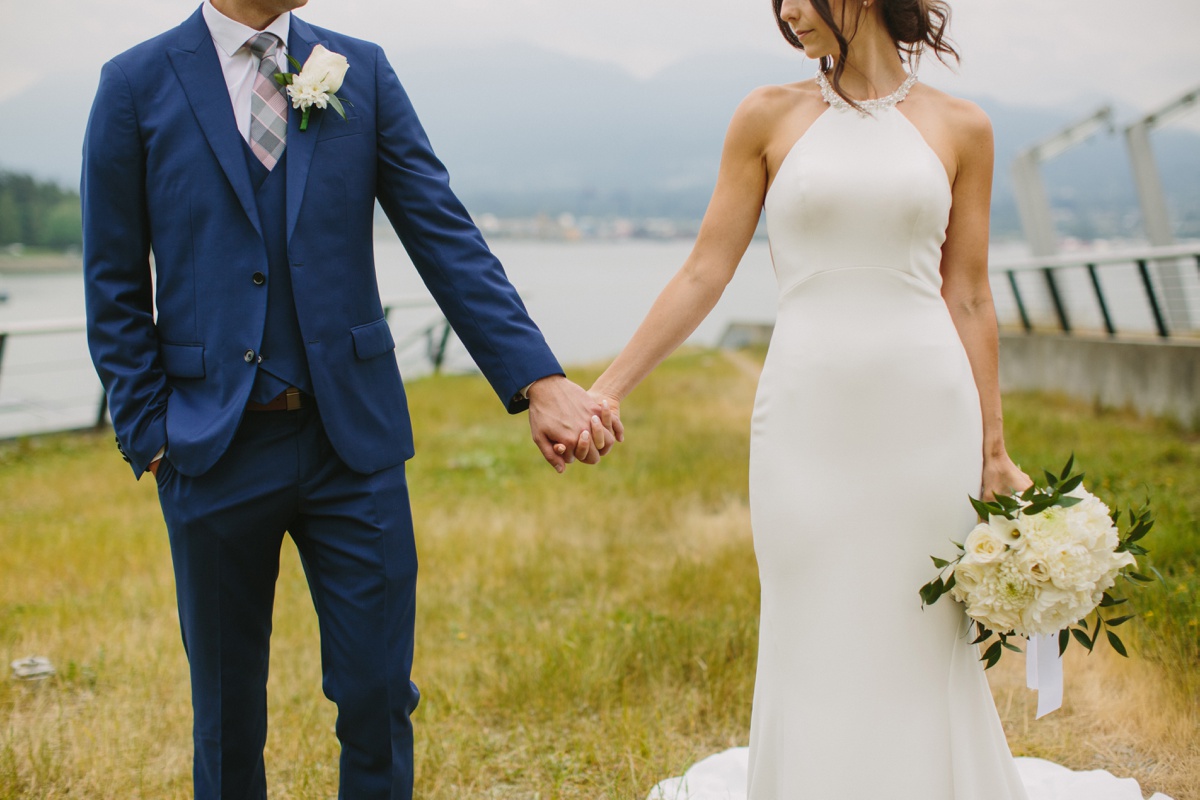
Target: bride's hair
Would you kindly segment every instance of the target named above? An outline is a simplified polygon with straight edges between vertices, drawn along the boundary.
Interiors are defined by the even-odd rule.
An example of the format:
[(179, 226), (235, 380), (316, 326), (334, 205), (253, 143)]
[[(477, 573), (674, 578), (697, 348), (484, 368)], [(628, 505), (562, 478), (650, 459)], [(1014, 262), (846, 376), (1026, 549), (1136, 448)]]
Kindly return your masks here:
[[(907, 62), (910, 70), (914, 71), (922, 53), (928, 48), (944, 63), (959, 60), (959, 55), (946, 36), (951, 14), (950, 8), (946, 0), (874, 0), (880, 5), (886, 29)], [(828, 0), (810, 0), (815, 12), (832, 31), (839, 46), (840, 56), (836, 61), (831, 56), (821, 57), (819, 68), (828, 75), (832, 70), (831, 81), (833, 89), (846, 101), (857, 108), (857, 104), (843, 92), (840, 82), (844, 69), (850, 41), (865, 9), (856, 0), (845, 0), (843, 11), (852, 7), (857, 8), (853, 29), (847, 37), (839, 22), (834, 19)], [(782, 0), (772, 0), (778, 25), (785, 39), (794, 47), (803, 50), (803, 46), (788, 23), (781, 16)]]

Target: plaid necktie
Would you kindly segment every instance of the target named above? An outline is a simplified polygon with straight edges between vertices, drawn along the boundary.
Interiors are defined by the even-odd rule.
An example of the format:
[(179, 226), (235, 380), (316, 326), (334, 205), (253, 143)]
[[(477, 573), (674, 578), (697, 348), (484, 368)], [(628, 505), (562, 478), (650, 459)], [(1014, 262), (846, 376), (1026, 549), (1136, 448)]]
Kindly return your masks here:
[(279, 71), (276, 62), (270, 55), (281, 42), (274, 34), (261, 33), (248, 40), (247, 45), (259, 62), (251, 99), (250, 148), (268, 170), (273, 169), (284, 151), (287, 123), (287, 103), (284, 87), (275, 81), (274, 74)]

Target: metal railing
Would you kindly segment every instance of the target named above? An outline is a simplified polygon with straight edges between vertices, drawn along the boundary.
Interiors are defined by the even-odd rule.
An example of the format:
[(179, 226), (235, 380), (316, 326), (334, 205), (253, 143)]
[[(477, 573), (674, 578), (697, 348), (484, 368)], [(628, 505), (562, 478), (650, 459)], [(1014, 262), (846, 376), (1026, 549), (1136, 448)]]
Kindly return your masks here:
[(1016, 323), (1027, 333), (1048, 330), (1064, 333), (1097, 332), (1108, 336), (1150, 334), (1162, 339), (1200, 336), (1200, 328), (1194, 320), (1200, 315), (1200, 243), (1159, 247), (1148, 247), (1104, 253), (1068, 254), (992, 263), (991, 270), (1000, 324)]
[[(0, 427), (0, 439), (27, 434), (103, 427), (109, 423), (107, 398), (90, 367), (85, 344), (86, 321), (83, 317), (0, 324), (0, 388), (15, 377), (27, 380), (33, 377), (55, 381), (55, 392), (61, 392), (63, 387), (81, 379), (91, 381), (91, 391), (95, 391), (94, 411), (88, 424), (80, 424), (78, 413), (56, 415), (54, 409), (40, 403), (47, 421), (29, 430), (10, 430)], [(451, 326), (440, 313), (432, 299), (427, 296), (412, 295), (387, 298), (384, 302), (384, 314), (390, 323), (394, 312), (432, 310), (436, 312), (434, 317), (422, 322), (397, 342), (396, 355), (398, 360), (422, 343), (421, 360), (426, 361), (435, 373), (443, 370), (452, 338)], [(69, 345), (72, 358), (61, 360), (39, 360), (13, 366), (5, 356), (11, 352), (10, 344), (14, 340), (75, 334), (80, 341)], [(0, 408), (20, 409), (26, 401), (10, 401)], [(54, 422), (54, 416), (65, 417), (61, 422)]]
[[(425, 355), (435, 374), (440, 373), (444, 367), (452, 332), (451, 324), (439, 311), (433, 320), (419, 327), (407, 336), (396, 343), (396, 352), (398, 356), (406, 352), (418, 343), (425, 342)], [(393, 298), (384, 302), (384, 316), (390, 323), (393, 312), (403, 310), (437, 309), (437, 305), (428, 296), (413, 295), (405, 297)]]
[[(57, 336), (63, 333), (83, 333), (87, 322), (80, 317), (76, 318), (27, 321), (23, 323), (9, 323), (0, 328), (0, 381), (4, 380), (5, 357), (10, 339), (40, 336)], [(97, 383), (96, 388), (100, 396), (96, 404), (96, 412), (91, 426), (70, 425), (60, 429), (87, 427), (102, 427), (108, 418), (108, 399)], [(69, 372), (63, 365), (48, 364), (39, 366), (42, 372), (53, 372), (56, 366), (63, 373)]]

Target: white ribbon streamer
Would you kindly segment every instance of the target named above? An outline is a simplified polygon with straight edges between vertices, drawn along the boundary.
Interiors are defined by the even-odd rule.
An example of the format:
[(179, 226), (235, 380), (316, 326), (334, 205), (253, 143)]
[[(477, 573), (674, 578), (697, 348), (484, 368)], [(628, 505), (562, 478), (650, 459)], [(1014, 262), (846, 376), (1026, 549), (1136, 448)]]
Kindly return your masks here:
[(1057, 635), (1041, 635), (1027, 639), (1026, 656), (1026, 675), (1028, 688), (1038, 691), (1038, 707), (1036, 717), (1039, 719), (1061, 707), (1063, 699), (1063, 670)]

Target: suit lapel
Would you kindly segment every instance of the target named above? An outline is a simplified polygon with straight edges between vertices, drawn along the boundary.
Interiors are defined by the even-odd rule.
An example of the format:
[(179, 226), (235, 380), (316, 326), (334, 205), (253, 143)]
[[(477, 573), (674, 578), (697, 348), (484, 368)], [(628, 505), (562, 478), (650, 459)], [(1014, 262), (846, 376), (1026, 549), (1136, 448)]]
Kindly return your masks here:
[(182, 36), (179, 48), (167, 52), (201, 130), (253, 226), (262, 235), (259, 217), (243, 151), (243, 141), (239, 132), (221, 67), (212, 38), (201, 12), (197, 10), (180, 28)]
[[(307, 130), (301, 132), (299, 127), (302, 116), (300, 109), (290, 108), (288, 114), (286, 175), (287, 179), (286, 205), (287, 211), (287, 239), (289, 243), (298, 220), (313, 155), (323, 119), (329, 113), (333, 113), (331, 109), (321, 110), (314, 107), (310, 115)], [(289, 55), (303, 65), (316, 45), (326, 43), (316, 39), (315, 32), (306, 24), (292, 15), (288, 47)]]

